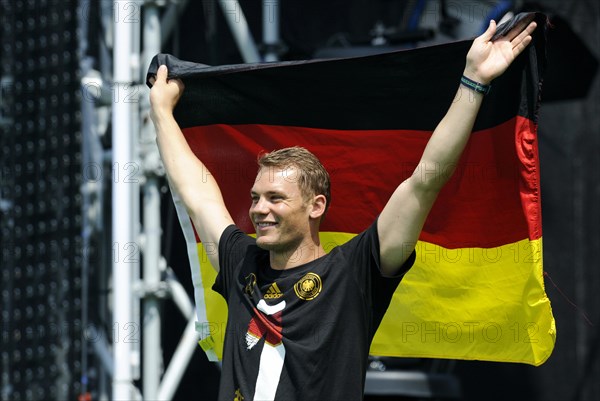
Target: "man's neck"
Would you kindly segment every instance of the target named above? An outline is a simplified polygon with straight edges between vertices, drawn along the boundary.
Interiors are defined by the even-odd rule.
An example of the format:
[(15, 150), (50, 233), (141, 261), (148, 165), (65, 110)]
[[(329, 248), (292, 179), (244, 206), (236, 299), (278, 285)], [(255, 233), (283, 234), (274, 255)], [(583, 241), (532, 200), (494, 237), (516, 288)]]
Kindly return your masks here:
[(270, 263), (272, 269), (279, 270), (284, 270), (294, 268), (313, 261), (325, 255), (325, 251), (319, 242), (314, 243), (302, 244), (292, 252), (282, 252), (270, 251)]

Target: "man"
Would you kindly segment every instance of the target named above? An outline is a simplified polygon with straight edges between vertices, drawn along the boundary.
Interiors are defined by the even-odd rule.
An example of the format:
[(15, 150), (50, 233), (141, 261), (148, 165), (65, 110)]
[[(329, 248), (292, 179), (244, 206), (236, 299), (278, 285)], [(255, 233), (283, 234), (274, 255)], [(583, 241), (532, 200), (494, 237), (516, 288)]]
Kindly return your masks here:
[[(320, 222), (324, 217), (330, 202), (328, 174), (314, 155), (302, 148), (285, 148), (260, 157), (258, 174), (250, 193), (251, 203), (249, 213), (256, 232), (256, 240), (237, 229), (224, 203), (217, 183), (191, 151), (173, 116), (173, 110), (185, 87), (179, 79), (167, 80), (166, 66), (160, 66), (151, 91), (152, 116), (157, 132), (157, 141), (172, 187), (181, 197), (203, 243), (214, 243), (218, 251), (208, 255), (213, 266), (219, 272), (213, 288), (225, 297), (229, 308), (219, 398), (225, 400), (356, 400), (362, 398), (369, 346), (397, 286), (414, 261), (414, 248), (426, 218), (439, 192), (450, 176), (415, 174), (399, 185), (374, 223), (347, 243), (326, 254), (318, 236)], [(501, 39), (490, 41), (497, 27), (492, 20), (487, 31), (475, 40), (468, 53), (463, 77), (454, 101), (431, 137), (420, 160), (419, 168), (448, 172), (455, 166), (468, 140), (481, 104), (492, 80), (503, 73), (530, 42), (535, 23), (524, 20)]]

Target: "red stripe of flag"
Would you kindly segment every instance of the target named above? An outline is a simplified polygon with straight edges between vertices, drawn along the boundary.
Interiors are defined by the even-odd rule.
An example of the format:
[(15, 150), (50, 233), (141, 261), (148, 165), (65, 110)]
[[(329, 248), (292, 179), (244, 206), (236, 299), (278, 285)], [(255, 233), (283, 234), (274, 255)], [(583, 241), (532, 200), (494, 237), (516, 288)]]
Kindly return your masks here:
[[(249, 192), (257, 171), (256, 158), (258, 153), (283, 147), (297, 145), (306, 147), (317, 155), (331, 174), (332, 182), (332, 206), (320, 230), (358, 233), (366, 228), (380, 212), (398, 184), (412, 173), (431, 134), (425, 131), (389, 130), (335, 130), (263, 125), (214, 125), (184, 129), (184, 134), (191, 147), (219, 182), (225, 201), (236, 223), (247, 232), (253, 232), (247, 213), (250, 202)], [(534, 173), (520, 177), (521, 165), (515, 147), (515, 132), (517, 127), (531, 127), (530, 121), (521, 117), (516, 117), (499, 126), (474, 133), (454, 175), (441, 193), (429, 216), (420, 239), (448, 248), (469, 247), (494, 247), (528, 238), (535, 239), (541, 236), (540, 215), (532, 216), (529, 226), (520, 201), (522, 187), (537, 188), (539, 180)], [(439, 174), (439, 171), (419, 171), (419, 174)]]

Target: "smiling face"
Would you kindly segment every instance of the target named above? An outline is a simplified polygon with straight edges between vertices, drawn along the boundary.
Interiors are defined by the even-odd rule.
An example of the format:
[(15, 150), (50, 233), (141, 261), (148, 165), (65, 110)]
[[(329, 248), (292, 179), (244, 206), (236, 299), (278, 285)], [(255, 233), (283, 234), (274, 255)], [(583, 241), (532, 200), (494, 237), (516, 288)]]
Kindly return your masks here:
[(251, 191), (252, 204), (249, 210), (249, 216), (255, 228), (257, 237), (257, 245), (261, 248), (279, 253), (294, 252), (306, 242), (310, 241), (311, 235), (310, 223), (312, 206), (302, 195), (299, 185), (293, 178), (295, 174), (295, 169), (280, 169), (273, 167), (264, 167), (260, 169)]

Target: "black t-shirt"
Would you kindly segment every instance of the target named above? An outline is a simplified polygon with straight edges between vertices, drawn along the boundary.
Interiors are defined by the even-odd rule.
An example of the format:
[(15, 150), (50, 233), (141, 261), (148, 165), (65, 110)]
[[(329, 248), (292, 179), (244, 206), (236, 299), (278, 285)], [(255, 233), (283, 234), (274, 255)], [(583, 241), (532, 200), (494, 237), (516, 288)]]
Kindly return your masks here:
[(415, 261), (414, 251), (396, 278), (382, 278), (379, 269), (379, 244), (375, 222), (370, 228), (315, 261), (287, 270), (275, 270), (270, 267), (269, 252), (256, 247), (254, 238), (243, 233), (235, 226), (229, 226), (222, 235), (219, 246), (220, 271), (213, 288), (227, 300), (229, 313), (224, 345), (223, 364), (219, 394), (219, 400), (261, 400), (270, 399), (290, 401), (344, 400), (349, 401), (362, 399), (369, 347), (394, 292), (402, 277)]

